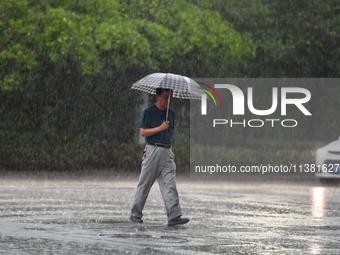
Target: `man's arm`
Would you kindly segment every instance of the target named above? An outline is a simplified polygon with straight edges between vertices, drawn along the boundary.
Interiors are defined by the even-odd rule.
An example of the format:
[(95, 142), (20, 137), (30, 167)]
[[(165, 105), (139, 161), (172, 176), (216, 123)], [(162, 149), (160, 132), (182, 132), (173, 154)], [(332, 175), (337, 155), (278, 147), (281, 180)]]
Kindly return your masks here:
[(148, 137), (153, 135), (157, 133), (168, 129), (169, 127), (169, 121), (165, 121), (167, 122), (163, 122), (160, 126), (153, 128), (149, 128), (147, 129), (142, 127), (140, 128), (141, 134), (144, 137)]

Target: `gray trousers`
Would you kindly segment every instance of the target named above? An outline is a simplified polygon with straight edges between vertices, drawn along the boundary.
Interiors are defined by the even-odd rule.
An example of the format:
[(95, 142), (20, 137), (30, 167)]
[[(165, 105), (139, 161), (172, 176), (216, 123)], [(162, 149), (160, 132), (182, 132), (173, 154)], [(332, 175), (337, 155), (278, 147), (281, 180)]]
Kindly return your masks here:
[(163, 148), (150, 145), (146, 145), (145, 150), (145, 156), (142, 162), (142, 167), (138, 185), (135, 195), (131, 213), (135, 217), (142, 218), (143, 214), (141, 214), (150, 190), (156, 179), (157, 179), (164, 202), (166, 208), (168, 220), (181, 216), (181, 210), (179, 202), (179, 198), (177, 190), (175, 176), (176, 178), (176, 166), (174, 162), (174, 154), (171, 149)]

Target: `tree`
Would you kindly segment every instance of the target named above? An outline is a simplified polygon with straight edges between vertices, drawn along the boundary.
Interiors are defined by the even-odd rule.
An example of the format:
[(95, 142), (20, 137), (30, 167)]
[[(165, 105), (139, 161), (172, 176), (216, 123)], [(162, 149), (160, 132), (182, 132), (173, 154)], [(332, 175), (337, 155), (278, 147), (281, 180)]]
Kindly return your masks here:
[(339, 46), (340, 40), (340, 36), (337, 32), (340, 28), (340, 17), (339, 19), (340, 8), (339, 1), (334, 0), (326, 1), (320, 1), (314, 0), (312, 1), (296, 1), (292, 2), (272, 1), (268, 1), (268, 5), (270, 6), (275, 22), (277, 37), (282, 39), (282, 56), (278, 62), (278, 66), (282, 67), (284, 76), (295, 77), (335, 77), (339, 76), (339, 65), (338, 60), (340, 52)]
[(159, 71), (180, 73), (190, 76), (222, 75), (236, 73), (239, 67), (245, 67), (248, 59), (254, 55), (254, 46), (250, 39), (237, 33), (217, 12), (201, 9), (185, 1), (152, 1), (151, 5), (144, 1), (92, 0), (81, 1), (61, 0), (11, 0), (0, 3), (0, 49), (0, 96), (3, 102), (0, 106), (0, 122), (3, 128), (9, 129), (35, 131), (39, 130), (66, 133), (86, 134), (97, 137), (125, 141), (132, 140), (134, 129), (135, 108), (138, 102), (136, 94), (128, 89), (134, 81), (151, 72)]

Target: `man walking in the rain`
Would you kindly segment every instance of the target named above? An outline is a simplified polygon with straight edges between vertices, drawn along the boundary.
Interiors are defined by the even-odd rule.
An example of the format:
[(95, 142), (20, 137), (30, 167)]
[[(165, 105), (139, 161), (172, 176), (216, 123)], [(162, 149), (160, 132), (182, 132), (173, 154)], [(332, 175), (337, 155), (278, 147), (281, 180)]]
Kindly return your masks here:
[[(171, 149), (172, 139), (172, 133), (174, 126), (174, 112), (169, 107), (167, 115), (167, 108), (171, 103), (172, 95), (172, 91), (166, 89), (158, 88), (156, 91), (157, 103), (148, 107), (144, 111), (139, 125), (142, 137), (145, 137), (146, 145), (144, 153), (143, 151), (142, 167), (138, 185), (135, 195), (130, 218), (131, 222), (143, 223), (142, 216), (142, 212), (150, 190), (157, 178), (166, 209), (168, 218), (168, 226), (181, 225), (190, 221), (186, 218), (181, 218), (181, 211), (175, 178), (176, 174), (176, 167), (174, 161), (174, 154)], [(168, 121), (165, 120), (168, 114)]]

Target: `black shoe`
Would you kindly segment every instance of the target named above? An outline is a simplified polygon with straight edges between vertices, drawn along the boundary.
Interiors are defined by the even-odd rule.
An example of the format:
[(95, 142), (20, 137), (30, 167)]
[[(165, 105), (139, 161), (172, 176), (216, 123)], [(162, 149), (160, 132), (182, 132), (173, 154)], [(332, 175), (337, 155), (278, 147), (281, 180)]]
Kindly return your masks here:
[(143, 223), (143, 219), (142, 221), (141, 218), (135, 217), (132, 215), (131, 214), (130, 219), (131, 221), (137, 223)]
[(189, 221), (189, 219), (187, 218), (181, 218), (181, 216), (178, 216), (178, 217), (168, 221), (168, 226), (182, 225), (188, 223)]

